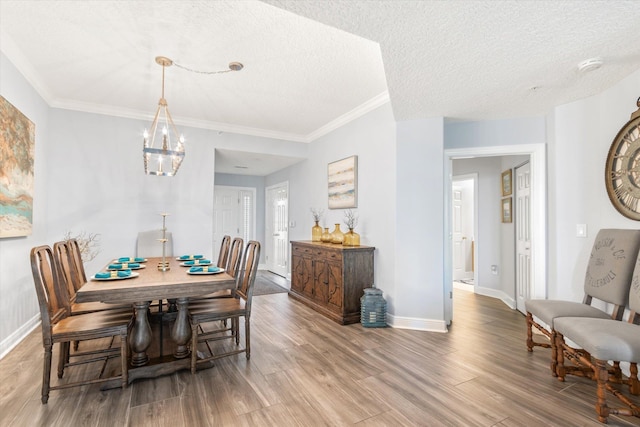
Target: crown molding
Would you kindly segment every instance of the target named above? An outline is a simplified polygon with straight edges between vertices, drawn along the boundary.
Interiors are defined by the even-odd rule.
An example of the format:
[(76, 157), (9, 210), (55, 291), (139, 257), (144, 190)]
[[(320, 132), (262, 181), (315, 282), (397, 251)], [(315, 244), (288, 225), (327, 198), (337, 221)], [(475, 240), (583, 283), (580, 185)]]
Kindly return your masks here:
[(388, 91), (385, 91), (350, 111), (337, 118), (307, 135), (308, 142), (311, 142), (352, 121), (381, 106), (391, 101)]
[[(151, 110), (145, 112), (138, 110), (106, 105), (95, 104), (63, 99), (55, 99), (44, 83), (38, 76), (30, 62), (24, 57), (11, 38), (4, 32), (0, 30), (0, 51), (7, 57), (50, 107), (55, 108), (147, 121), (151, 121), (154, 117)], [(290, 133), (210, 121), (175, 117), (174, 120), (176, 124), (184, 126), (273, 139), (309, 143), (391, 101), (388, 91), (384, 91), (361, 105), (335, 119), (325, 125), (306, 135)]]

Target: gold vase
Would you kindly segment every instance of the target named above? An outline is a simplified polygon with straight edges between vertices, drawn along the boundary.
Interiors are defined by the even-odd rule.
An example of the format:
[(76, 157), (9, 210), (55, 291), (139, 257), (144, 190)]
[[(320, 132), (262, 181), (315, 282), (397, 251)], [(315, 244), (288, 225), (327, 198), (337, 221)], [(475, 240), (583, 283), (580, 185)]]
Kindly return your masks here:
[(322, 233), (323, 233), (322, 227), (320, 227), (318, 223), (320, 221), (315, 221), (315, 225), (312, 228), (312, 241), (315, 242), (320, 242), (322, 237)]
[(329, 232), (329, 228), (324, 228), (324, 231), (321, 236), (321, 242), (328, 243), (332, 242), (331, 241), (331, 233)]
[(348, 232), (344, 234), (344, 238), (343, 245), (346, 246), (360, 246), (360, 235), (352, 230), (354, 228), (350, 228)]
[(339, 222), (337, 223), (334, 230), (331, 234), (331, 243), (338, 244), (342, 244), (344, 239), (344, 233), (341, 231)]

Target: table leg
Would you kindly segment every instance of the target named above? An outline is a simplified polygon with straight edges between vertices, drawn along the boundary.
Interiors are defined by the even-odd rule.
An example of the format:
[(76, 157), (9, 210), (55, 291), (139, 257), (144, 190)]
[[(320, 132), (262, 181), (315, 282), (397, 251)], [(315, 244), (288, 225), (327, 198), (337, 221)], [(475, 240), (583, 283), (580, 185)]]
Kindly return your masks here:
[(148, 313), (149, 303), (148, 301), (145, 302), (138, 302), (134, 303), (134, 307), (136, 314), (136, 316), (132, 331), (129, 337), (129, 345), (132, 353), (131, 362), (131, 366), (138, 367), (147, 364), (149, 359), (146, 350), (151, 345), (152, 335), (151, 328), (147, 317)]
[(187, 345), (190, 341), (191, 337), (191, 329), (188, 317), (188, 298), (177, 298), (177, 306), (178, 312), (175, 323), (174, 323), (171, 336), (176, 344), (176, 348), (174, 352), (174, 358), (181, 359), (189, 356), (189, 351)]

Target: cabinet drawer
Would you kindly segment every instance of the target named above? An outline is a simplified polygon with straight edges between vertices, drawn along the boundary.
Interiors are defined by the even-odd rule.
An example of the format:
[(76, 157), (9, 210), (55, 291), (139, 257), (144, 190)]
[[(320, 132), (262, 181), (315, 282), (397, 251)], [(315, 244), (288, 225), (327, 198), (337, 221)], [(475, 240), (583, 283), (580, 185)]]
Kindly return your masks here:
[(292, 245), (292, 255), (296, 255), (300, 256), (305, 255), (313, 257), (314, 259), (333, 260), (341, 260), (342, 258), (340, 251), (319, 247), (313, 247), (298, 245)]

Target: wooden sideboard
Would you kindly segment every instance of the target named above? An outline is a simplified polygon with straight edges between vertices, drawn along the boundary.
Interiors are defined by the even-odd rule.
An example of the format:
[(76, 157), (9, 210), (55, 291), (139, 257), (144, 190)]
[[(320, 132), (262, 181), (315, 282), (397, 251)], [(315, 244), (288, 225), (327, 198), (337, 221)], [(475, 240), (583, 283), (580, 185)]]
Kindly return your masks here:
[(374, 285), (374, 247), (364, 246), (349, 247), (335, 244), (306, 241), (292, 241), (291, 262), (291, 288), (289, 296), (305, 304), (329, 318), (341, 324), (348, 324), (360, 322), (360, 299), (363, 294), (363, 289)]

